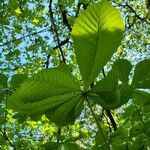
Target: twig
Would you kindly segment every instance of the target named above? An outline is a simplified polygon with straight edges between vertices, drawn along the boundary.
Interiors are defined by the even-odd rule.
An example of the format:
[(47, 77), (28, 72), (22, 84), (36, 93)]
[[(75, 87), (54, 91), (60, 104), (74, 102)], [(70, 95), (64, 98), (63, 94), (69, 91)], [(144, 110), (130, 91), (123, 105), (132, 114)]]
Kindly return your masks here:
[(144, 16), (144, 18), (140, 17), (137, 13), (128, 3), (124, 4), (120, 4), (116, 2), (114, 2), (117, 6), (126, 7), (130, 9), (133, 14), (134, 14), (136, 18), (142, 21), (146, 21), (148, 24), (148, 22)]
[(107, 115), (109, 118), (111, 123), (114, 130), (115, 132), (117, 129), (117, 125), (115, 121), (111, 112), (111, 110), (105, 110), (107, 114)]
[(71, 25), (69, 23), (67, 16), (67, 12), (64, 8), (63, 5), (59, 4), (59, 6), (62, 17), (64, 25), (66, 25), (69, 31), (73, 30), (72, 29)]
[[(66, 39), (60, 42), (60, 46), (62, 46), (68, 43), (69, 42), (69, 38)], [(53, 50), (54, 50), (60, 47), (58, 45), (54, 47)]]
[(77, 8), (75, 17), (78, 17), (79, 11), (80, 13), (81, 5), (83, 5), (83, 9), (85, 10), (87, 8), (88, 4), (84, 4), (83, 2), (79, 2), (77, 5)]
[(47, 57), (47, 59), (45, 63), (46, 64), (46, 68), (50, 67), (49, 66), (49, 64), (50, 54), (48, 54)]
[(134, 16), (138, 18), (138, 19), (143, 21), (144, 20), (146, 19), (141, 17), (140, 17), (132, 7), (127, 3), (125, 3), (127, 4), (123, 6), (130, 8), (128, 9), (132, 10), (130, 11), (136, 15)]
[(9, 142), (8, 143), (12, 146), (10, 147), (13, 147), (14, 150), (16, 150), (15, 145), (11, 142), (6, 134), (6, 132), (1, 130), (2, 135), (5, 140)]
[[(45, 64), (47, 69), (49, 66), (50, 53), (49, 55), (48, 53), (47, 58)], [(68, 43), (69, 42), (69, 38), (65, 39), (65, 40), (60, 42), (61, 47), (62, 46)], [(54, 50), (58, 48), (59, 48), (58, 44), (57, 46), (53, 47), (53, 51)]]
[(52, 27), (48, 27), (46, 28), (41, 30), (37, 32), (34, 32), (30, 34), (23, 36), (17, 39), (11, 40), (7, 42), (0, 45), (0, 47), (4, 46), (16, 41), (24, 39), (30, 36), (36, 35), (40, 33), (45, 32), (51, 28)]
[[(58, 131), (58, 135), (61, 135), (61, 128), (59, 126), (57, 133)], [(60, 139), (60, 138), (58, 136), (57, 141), (58, 144)]]
[(55, 33), (58, 46), (62, 59), (64, 64), (66, 64), (66, 62), (62, 49), (60, 44), (59, 35), (55, 24), (53, 15), (52, 6), (52, 0), (50, 0), (49, 3), (49, 11), (52, 25), (53, 29), (53, 30)]

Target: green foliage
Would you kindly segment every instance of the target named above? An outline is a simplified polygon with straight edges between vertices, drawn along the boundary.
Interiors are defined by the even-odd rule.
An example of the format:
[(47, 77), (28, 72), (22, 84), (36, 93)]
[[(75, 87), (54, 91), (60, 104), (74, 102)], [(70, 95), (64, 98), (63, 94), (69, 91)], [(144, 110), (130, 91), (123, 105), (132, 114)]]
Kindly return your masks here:
[[(0, 119), (0, 149), (33, 150), (59, 149), (70, 150), (78, 149), (93, 150), (107, 149), (118, 150), (122, 149), (137, 150), (143, 149), (146, 150), (150, 148), (150, 131), (148, 127), (150, 126), (150, 91), (150, 72), (149, 45), (148, 8), (141, 0), (134, 1), (110, 0), (86, 0), (75, 1), (71, 0), (51, 1), (11, 1), (0, 2), (0, 14), (1, 18), (0, 23), (1, 28), (0, 33)], [(118, 8), (121, 12), (121, 16), (118, 10)]]
[(23, 83), (28, 77), (26, 75), (20, 74), (15, 74), (11, 79), (10, 83), (10, 87), (11, 85), (13, 89), (14, 87), (14, 89), (19, 87), (21, 83)]
[(55, 150), (63, 150), (61, 149), (70, 150), (81, 150), (81, 149), (77, 144), (71, 143), (66, 143), (68, 142), (64, 143), (59, 143), (61, 144), (55, 143), (47, 143), (42, 146), (44, 148), (41, 150), (50, 150), (48, 149)]
[(150, 65), (150, 60), (148, 59), (146, 59), (142, 61), (137, 64), (135, 68), (135, 71), (133, 80), (132, 85), (137, 88), (146, 88), (146, 89), (150, 87), (150, 69), (148, 69)]
[(0, 74), (0, 87), (7, 87), (7, 80), (8, 80), (6, 76), (4, 74)]
[[(67, 67), (62, 66), (44, 71), (40, 72), (22, 84), (21, 88), (14, 93), (8, 100), (8, 107), (20, 112), (25, 113), (32, 115), (39, 115), (46, 112), (47, 116), (53, 121), (59, 124), (64, 125), (71, 122), (72, 123), (80, 114), (83, 108), (83, 102), (88, 95), (86, 92), (87, 87), (89, 86), (98, 74), (99, 71), (104, 65), (114, 52), (120, 43), (123, 31), (123, 22), (120, 17), (118, 11), (107, 2), (105, 1), (100, 2), (100, 3), (92, 5), (80, 16), (76, 22), (72, 33), (74, 40), (77, 58), (77, 61), (79, 61), (79, 67), (82, 66), (84, 70), (84, 74), (81, 70), (82, 77), (90, 74), (89, 78), (91, 79), (83, 78), (84, 83), (85, 91), (81, 92), (79, 85), (68, 70)], [(98, 89), (98, 93), (104, 102), (103, 107), (111, 109), (118, 105), (120, 96), (120, 92), (117, 88), (118, 82), (117, 76), (115, 71), (112, 71), (107, 77), (102, 80), (98, 84), (94, 89)], [(84, 59), (87, 60), (89, 59), (94, 61), (93, 69), (90, 72), (91, 64), (87, 69), (85, 64), (80, 61)], [(81, 42), (82, 40), (91, 39), (91, 34), (95, 33), (93, 41), (95, 43), (89, 43), (90, 47)], [(94, 31), (89, 34), (88, 30), (85, 30), (86, 28), (91, 30), (90, 28), (91, 20), (96, 18), (95, 23), (96, 23)], [(79, 37), (74, 38), (76, 34), (76, 28), (80, 25), (85, 33), (86, 37), (85, 35), (80, 33)], [(85, 54), (87, 54), (85, 58), (83, 57), (86, 49), (95, 46), (93, 45), (97, 46), (93, 49), (88, 49), (91, 50)], [(113, 43), (110, 42), (111, 47), (105, 43), (111, 41), (115, 38), (117, 40)], [(85, 48), (80, 47), (76, 49), (76, 43), (80, 43), (77, 45), (86, 46)], [(92, 56), (90, 52), (92, 50), (95, 58), (89, 58)], [(86, 25), (84, 21), (89, 14), (89, 16)], [(92, 10), (96, 10), (95, 15), (91, 13)], [(80, 24), (80, 23), (86, 26), (84, 29)], [(82, 53), (78, 55), (78, 51)], [(96, 58), (98, 54), (100, 57)], [(110, 53), (111, 48), (113, 51)], [(120, 26), (117, 26), (119, 22)], [(102, 63), (98, 61), (99, 59)], [(99, 64), (100, 68), (97, 66)], [(113, 23), (115, 19), (115, 23)], [(96, 74), (93, 72), (97, 72)], [(94, 77), (90, 77), (91, 75)], [(104, 88), (103, 90), (100, 88)], [(96, 45), (94, 44), (99, 43)]]
[(116, 70), (117, 71), (119, 80), (123, 83), (128, 83), (129, 79), (128, 76), (129, 78), (129, 74), (132, 68), (132, 66), (130, 62), (128, 60), (124, 59), (120, 59), (116, 61), (113, 65), (113, 70)]

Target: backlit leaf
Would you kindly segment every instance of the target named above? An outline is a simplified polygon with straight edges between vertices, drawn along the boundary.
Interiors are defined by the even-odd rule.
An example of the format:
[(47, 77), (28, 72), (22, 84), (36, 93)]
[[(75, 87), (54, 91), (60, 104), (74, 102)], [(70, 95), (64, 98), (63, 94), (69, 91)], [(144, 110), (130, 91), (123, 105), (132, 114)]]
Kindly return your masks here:
[(74, 43), (76, 58), (77, 56), (77, 63), (78, 63), (82, 78), (84, 82), (85, 88), (87, 90), (89, 86), (95, 79), (103, 67), (111, 57), (121, 43), (124, 27), (123, 21), (121, 17), (119, 12), (106, 0), (102, 0), (101, 2), (91, 5), (84, 11), (82, 13), (77, 19), (73, 28), (72, 35)]
[[(77, 116), (81, 113), (76, 110), (76, 105), (78, 105), (78, 102), (81, 103), (80, 107), (78, 108), (81, 112), (83, 106), (82, 103), (79, 98), (80, 92), (81, 92), (79, 84), (71, 74), (67, 68), (61, 66), (56, 68), (43, 70), (31, 78), (27, 80), (22, 84), (20, 88), (15, 91), (8, 99), (8, 107), (13, 109), (16, 111), (30, 115), (39, 115), (45, 112), (52, 111), (56, 113), (55, 116), (55, 122), (62, 124), (63, 124), (67, 123), (64, 121), (70, 122), (74, 121)], [(69, 112), (72, 112), (72, 118), (67, 118)], [(62, 120), (57, 120), (56, 118), (60, 119), (60, 114), (62, 117), (63, 113), (64, 115)], [(57, 110), (59, 111), (61, 112), (57, 112)]]

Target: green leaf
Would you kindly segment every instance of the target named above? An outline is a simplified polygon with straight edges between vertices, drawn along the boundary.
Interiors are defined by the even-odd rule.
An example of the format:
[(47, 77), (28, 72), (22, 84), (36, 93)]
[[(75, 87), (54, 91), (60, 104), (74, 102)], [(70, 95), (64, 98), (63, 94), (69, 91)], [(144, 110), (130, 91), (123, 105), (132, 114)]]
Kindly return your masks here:
[(77, 63), (78, 63), (82, 78), (85, 86), (85, 90), (87, 90), (89, 86), (95, 79), (98, 75), (101, 70), (117, 49), (121, 42), (122, 37), (124, 28), (124, 24), (119, 12), (106, 0), (102, 0), (101, 2), (94, 4), (90, 5), (85, 11), (83, 11), (76, 21), (72, 31), (72, 36), (74, 43), (75, 52), (77, 59)]
[(119, 73), (117, 69), (113, 68), (108, 74), (106, 77), (99, 81), (97, 83), (92, 89), (89, 93), (90, 94), (90, 98), (95, 102), (96, 102), (102, 106), (103, 108), (108, 109), (115, 109), (119, 107), (128, 102), (128, 100), (132, 97), (133, 87), (125, 83), (124, 83), (120, 85), (118, 84), (118, 80), (120, 76), (119, 77)]
[[(93, 93), (95, 93), (100, 96), (99, 101), (100, 103), (99, 104), (103, 106), (106, 109), (115, 109), (119, 102), (120, 98), (120, 91), (118, 87), (118, 76), (116, 71), (115, 70), (111, 70), (106, 77), (101, 80), (94, 86), (90, 92)], [(95, 97), (97, 100), (98, 98), (97, 96), (96, 96)], [(103, 98), (103, 103), (101, 103), (102, 101)]]
[(16, 75), (12, 76), (10, 83), (10, 85), (14, 88), (18, 88), (20, 85), (21, 84), (28, 78), (25, 74), (14, 74)]
[(69, 142), (61, 143), (50, 142), (48, 143), (47, 143), (41, 146), (43, 149), (41, 150), (82, 150), (77, 144), (73, 143), (67, 143)]
[(114, 146), (115, 143), (115, 145), (119, 145), (123, 144), (123, 140), (125, 142), (128, 138), (128, 129), (126, 128), (123, 127), (125, 126), (119, 126), (117, 130), (112, 134), (111, 134), (110, 138)]
[(48, 149), (55, 150), (60, 150), (58, 149), (60, 144), (53, 142), (49, 142), (47, 143), (46, 143), (42, 145), (41, 146), (42, 150), (50, 150)]
[(146, 137), (145, 139), (145, 134), (138, 134), (138, 137), (133, 137), (136, 139), (134, 140), (129, 144), (128, 148), (132, 150), (146, 150), (147, 149), (146, 146), (147, 148), (146, 144), (146, 140), (144, 140), (148, 138)]
[(146, 59), (142, 61), (137, 64), (135, 68), (134, 75), (133, 79), (132, 84), (135, 88), (145, 88), (149, 89), (150, 87), (150, 68), (149, 70), (150, 64), (150, 60), (148, 59)]
[(70, 124), (74, 122), (74, 121), (80, 114), (83, 109), (83, 98), (80, 97), (82, 96), (77, 96), (75, 97), (74, 97), (69, 101), (65, 103), (60, 105), (59, 107), (54, 110), (50, 111), (46, 113), (48, 118), (54, 122), (59, 125), (59, 124), (64, 125), (65, 122), (71, 123)]
[(64, 146), (64, 150), (82, 150), (77, 144), (73, 143), (65, 143)]
[(138, 90), (134, 90), (133, 97), (134, 103), (138, 105), (141, 105), (142, 104), (146, 106), (150, 105), (150, 93), (143, 91)]
[(128, 79), (130, 71), (131, 71), (132, 67), (131, 63), (127, 60), (125, 59), (120, 59), (116, 61), (113, 65), (112, 69), (117, 71), (118, 72), (118, 76), (119, 80), (123, 82), (124, 83), (128, 83), (128, 80), (130, 79)]
[(91, 91), (93, 92), (106, 91), (112, 91), (117, 89), (118, 85), (118, 76), (117, 71), (113, 70), (111, 70), (106, 77), (105, 77), (96, 83), (96, 84), (92, 89)]
[(121, 144), (113, 143), (112, 146), (112, 150), (127, 150), (128, 144), (126, 142)]
[[(79, 84), (71, 74), (67, 68), (61, 67), (56, 67), (58, 68), (48, 69), (44, 70), (35, 75), (31, 78), (25, 81), (21, 86), (21, 87), (16, 90), (8, 99), (8, 107), (13, 109), (16, 111), (30, 115), (39, 115), (46, 112), (51, 111), (56, 113), (55, 117), (60, 119), (59, 115), (63, 116), (63, 121), (57, 120), (56, 118), (56, 122), (64, 125), (68, 122), (74, 121), (74, 119), (81, 113), (77, 111), (81, 110), (83, 106), (83, 101), (80, 101), (79, 97), (81, 92)], [(74, 117), (69, 119), (67, 118), (69, 112), (72, 112), (72, 117), (74, 114)], [(61, 111), (61, 114), (58, 112), (57, 111)], [(78, 103), (80, 103), (80, 106), (78, 106)], [(67, 111), (68, 107), (70, 109)], [(76, 110), (77, 105), (78, 109)], [(67, 112), (64, 111), (66, 110)], [(51, 115), (50, 113), (49, 116)]]
[(119, 107), (128, 102), (132, 97), (133, 90), (134, 90), (132, 86), (127, 84), (121, 84), (120, 86), (119, 84), (120, 94), (120, 101), (118, 107)]
[(3, 87), (7, 87), (7, 82), (8, 78), (3, 74), (0, 73), (0, 88), (2, 86)]
[[(92, 150), (101, 150), (108, 149), (107, 145), (105, 143), (104, 137), (103, 139), (101, 132), (100, 134), (99, 130), (96, 134), (95, 139), (95, 144), (92, 148)], [(107, 136), (105, 132), (104, 133), (105, 138)]]

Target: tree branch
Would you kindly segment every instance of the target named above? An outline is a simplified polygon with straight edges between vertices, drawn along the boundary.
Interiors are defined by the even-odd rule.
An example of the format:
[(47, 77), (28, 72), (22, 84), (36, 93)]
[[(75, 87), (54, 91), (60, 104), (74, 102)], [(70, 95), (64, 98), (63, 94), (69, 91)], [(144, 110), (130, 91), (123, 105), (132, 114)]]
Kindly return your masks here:
[(71, 25), (69, 23), (67, 16), (67, 12), (64, 8), (63, 5), (59, 4), (59, 6), (62, 17), (64, 25), (66, 25), (69, 31), (73, 30), (72, 29)]
[(147, 17), (141, 18), (143, 17), (139, 17), (141, 16), (137, 14), (137, 13), (128, 3), (124, 4), (120, 4), (116, 2), (113, 2), (118, 6), (120, 6), (125, 8), (125, 7), (130, 9), (130, 10), (134, 15), (136, 18), (142, 21), (144, 21), (148, 23), (149, 23), (146, 18)]
[(62, 57), (63, 63), (66, 64), (66, 62), (62, 49), (60, 44), (59, 35), (55, 24), (53, 15), (52, 6), (52, 0), (50, 0), (49, 3), (49, 12), (51, 20), (53, 30), (55, 33), (58, 46), (60, 53)]
[[(62, 46), (68, 43), (69, 42), (69, 38), (66, 39), (60, 42), (61, 47)], [(50, 53), (49, 55), (48, 53), (47, 58), (45, 64), (47, 69), (49, 66)], [(53, 50), (57, 49), (58, 48), (59, 48), (58, 44), (57, 46), (53, 47)]]
[(111, 112), (111, 110), (105, 110), (107, 114), (107, 115), (109, 118), (111, 123), (114, 130), (115, 132), (117, 129), (117, 125), (115, 121)]

